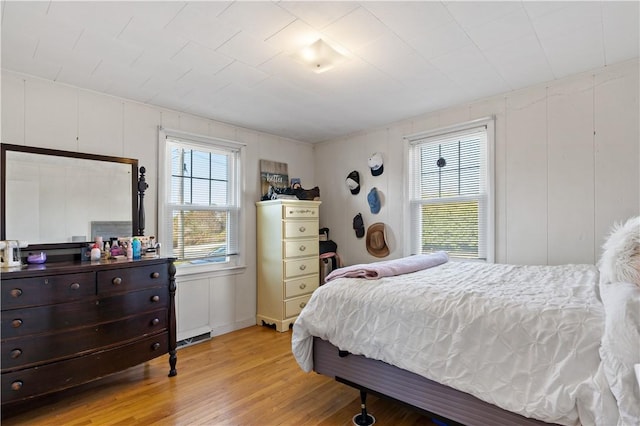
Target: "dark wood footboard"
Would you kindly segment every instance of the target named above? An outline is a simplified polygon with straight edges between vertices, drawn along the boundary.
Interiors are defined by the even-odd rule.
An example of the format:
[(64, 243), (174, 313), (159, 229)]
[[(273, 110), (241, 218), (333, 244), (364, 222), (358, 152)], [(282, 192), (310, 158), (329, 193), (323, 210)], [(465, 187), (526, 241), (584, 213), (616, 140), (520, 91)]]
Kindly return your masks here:
[(503, 425), (526, 426), (540, 426), (549, 424), (541, 421), (524, 417), (485, 402), (471, 395), (427, 379), (418, 375), (382, 362), (357, 355), (345, 355), (329, 342), (314, 337), (314, 369), (317, 373), (325, 375), (365, 391), (371, 391), (379, 395), (386, 396), (440, 417), (461, 424), (471, 426)]

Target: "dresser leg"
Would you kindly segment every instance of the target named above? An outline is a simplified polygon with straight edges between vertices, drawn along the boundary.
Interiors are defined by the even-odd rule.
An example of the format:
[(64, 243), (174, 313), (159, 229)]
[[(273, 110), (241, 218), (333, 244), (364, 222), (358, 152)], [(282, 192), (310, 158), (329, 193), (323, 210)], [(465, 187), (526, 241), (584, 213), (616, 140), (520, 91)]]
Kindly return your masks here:
[(169, 351), (169, 357), (170, 371), (168, 377), (172, 377), (177, 375), (176, 365), (177, 361), (177, 352), (174, 348), (174, 350)]

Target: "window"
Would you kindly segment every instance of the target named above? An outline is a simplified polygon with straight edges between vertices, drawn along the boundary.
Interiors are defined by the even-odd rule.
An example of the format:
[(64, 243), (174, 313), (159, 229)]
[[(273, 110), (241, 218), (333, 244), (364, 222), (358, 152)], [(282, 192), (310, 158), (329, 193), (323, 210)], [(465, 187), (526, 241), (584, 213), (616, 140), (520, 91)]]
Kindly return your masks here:
[(179, 264), (223, 264), (234, 263), (239, 254), (240, 226), (240, 190), (241, 186), (240, 169), (243, 146), (233, 142), (187, 134), (165, 129), (160, 129), (160, 166), (161, 188), (159, 202), (159, 236), (164, 246), (164, 253), (176, 258)]
[(493, 173), (492, 168), (493, 138), (493, 119), (485, 119), (450, 128), (406, 137), (408, 142), (409, 224), (409, 253), (426, 253), (442, 250), (447, 251), (451, 257), (493, 261)]

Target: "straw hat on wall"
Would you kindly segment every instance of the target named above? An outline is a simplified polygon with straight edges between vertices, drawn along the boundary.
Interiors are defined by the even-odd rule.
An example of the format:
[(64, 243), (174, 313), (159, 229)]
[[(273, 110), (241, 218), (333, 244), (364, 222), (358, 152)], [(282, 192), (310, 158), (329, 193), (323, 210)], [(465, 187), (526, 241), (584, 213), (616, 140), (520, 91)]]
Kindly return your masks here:
[(379, 222), (373, 224), (367, 229), (366, 240), (366, 247), (368, 252), (372, 255), (376, 257), (385, 257), (389, 255), (390, 251), (385, 238), (385, 225)]

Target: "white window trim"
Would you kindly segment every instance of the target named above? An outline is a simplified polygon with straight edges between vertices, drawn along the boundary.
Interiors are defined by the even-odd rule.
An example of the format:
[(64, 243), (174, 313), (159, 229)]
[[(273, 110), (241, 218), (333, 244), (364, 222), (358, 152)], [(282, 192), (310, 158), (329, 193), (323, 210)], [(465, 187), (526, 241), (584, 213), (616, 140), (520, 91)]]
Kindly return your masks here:
[[(474, 120), (449, 126), (434, 129), (404, 136), (404, 165), (403, 183), (404, 203), (408, 204), (411, 198), (409, 179), (409, 173), (411, 169), (409, 152), (413, 143), (418, 140), (436, 136), (440, 136), (479, 127), (486, 126), (487, 134), (487, 167), (488, 171), (487, 182), (487, 204), (486, 225), (487, 258), (486, 263), (495, 263), (495, 204), (496, 200), (495, 185), (495, 116), (489, 116)], [(403, 256), (411, 255), (411, 222), (410, 210), (408, 206), (404, 209), (403, 222)]]
[[(246, 144), (219, 138), (204, 136), (178, 130), (164, 128), (159, 125), (158, 130), (158, 222), (158, 241), (163, 242), (172, 237), (171, 232), (163, 227), (166, 223), (167, 213), (165, 207), (170, 185), (170, 167), (166, 152), (166, 137), (173, 137), (187, 141), (195, 146), (201, 146), (205, 147), (215, 145), (238, 149), (240, 153), (240, 162), (237, 172), (237, 176), (239, 188), (237, 196), (237, 204), (239, 209), (238, 226), (238, 247), (239, 255), (232, 257), (230, 261), (207, 264), (198, 264), (180, 263), (176, 265), (177, 272), (176, 276), (199, 274), (227, 275), (231, 273), (242, 273), (246, 268), (246, 214), (243, 205), (243, 195), (245, 191), (245, 175), (244, 170), (246, 158)], [(163, 255), (171, 256), (170, 252)]]

